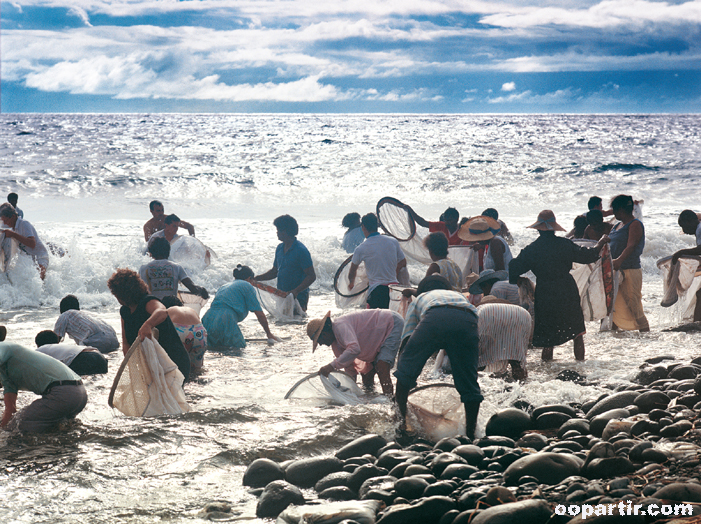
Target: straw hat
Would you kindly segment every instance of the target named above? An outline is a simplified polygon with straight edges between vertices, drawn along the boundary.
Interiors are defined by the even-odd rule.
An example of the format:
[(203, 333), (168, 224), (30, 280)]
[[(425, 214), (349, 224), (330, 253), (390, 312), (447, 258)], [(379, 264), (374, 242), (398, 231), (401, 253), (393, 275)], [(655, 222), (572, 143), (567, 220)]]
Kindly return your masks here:
[(318, 345), (318, 340), (323, 329), (326, 321), (330, 316), (331, 312), (329, 311), (323, 318), (310, 320), (307, 325), (307, 334), (312, 341), (313, 341), (312, 352), (314, 352)]
[(543, 210), (538, 214), (537, 221), (533, 224), (526, 227), (535, 229), (541, 231), (567, 231), (557, 223), (553, 211), (549, 210)]
[(470, 241), (475, 241), (488, 240), (492, 238), (500, 231), (501, 227), (499, 223), (491, 217), (481, 216), (476, 216), (467, 221), (460, 228), (458, 232), (458, 237), (463, 240)]
[(469, 288), (469, 292), (471, 295), (484, 293), (481, 288), (481, 284), (491, 281), (503, 281), (508, 280), (509, 276), (508, 271), (504, 270), (500, 270), (496, 271), (492, 269), (487, 269), (482, 271), (478, 279), (474, 281)]

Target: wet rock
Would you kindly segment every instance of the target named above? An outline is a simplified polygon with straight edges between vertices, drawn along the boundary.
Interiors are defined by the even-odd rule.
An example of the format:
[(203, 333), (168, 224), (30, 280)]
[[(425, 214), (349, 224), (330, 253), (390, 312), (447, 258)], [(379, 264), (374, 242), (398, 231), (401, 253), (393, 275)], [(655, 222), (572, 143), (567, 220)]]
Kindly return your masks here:
[(325, 490), (332, 487), (343, 486), (348, 486), (352, 474), (341, 470), (341, 472), (335, 472), (325, 476), (321, 479), (315, 484), (314, 488), (317, 493), (320, 493)]
[(645, 362), (652, 365), (657, 364), (666, 360), (676, 360), (676, 357), (672, 355), (662, 355), (660, 356), (652, 357), (645, 360), (644, 362)]
[(442, 496), (435, 496), (422, 499), (417, 504), (396, 504), (388, 508), (377, 521), (377, 524), (438, 524), (443, 516), (450, 511), (456, 509), (456, 504), (451, 498)]
[(645, 368), (638, 372), (634, 380), (638, 383), (642, 385), (648, 385), (653, 383), (658, 380), (663, 379), (667, 377), (668, 372), (666, 368), (662, 366), (654, 366)]
[(694, 379), (698, 374), (698, 370), (695, 366), (689, 365), (681, 365), (677, 366), (669, 372), (668, 377), (678, 380), (690, 379)]
[(256, 509), (256, 516), (260, 518), (275, 518), (291, 504), (298, 505), (304, 505), (305, 501), (301, 491), (295, 486), (283, 480), (275, 480), (267, 485), (258, 501)]
[(625, 409), (621, 408), (618, 408), (609, 410), (597, 415), (590, 420), (590, 431), (593, 436), (601, 437), (604, 429), (610, 420), (615, 419), (621, 419), (630, 416), (629, 412)]
[(693, 483), (674, 483), (666, 486), (655, 492), (652, 496), (657, 499), (684, 502), (701, 503), (701, 485)]
[(552, 412), (556, 412), (563, 413), (569, 415), (568, 419), (569, 418), (576, 418), (576, 411), (570, 406), (563, 404), (551, 404), (549, 405), (539, 406), (538, 408), (534, 409), (531, 415), (534, 420), (537, 420), (539, 416), (545, 413)]
[(497, 506), (486, 509), (478, 515), (472, 520), (472, 524), (512, 524), (516, 522), (520, 524), (544, 524), (549, 521), (552, 514), (550, 506), (545, 500), (530, 499)]
[(648, 441), (643, 441), (638, 443), (630, 449), (629, 454), (629, 459), (634, 462), (643, 462), (642, 456), (642, 452), (647, 449), (653, 448), (653, 443)]
[(572, 370), (561, 370), (556, 377), (557, 380), (564, 381), (569, 381), (577, 383), (584, 383), (587, 378), (576, 371)]
[(579, 431), (580, 434), (585, 435), (589, 434), (590, 430), (590, 422), (586, 419), (576, 418), (572, 418), (572, 419), (565, 421), (560, 427), (557, 433), (558, 438), (562, 438), (564, 434), (568, 431), (573, 430)]
[(520, 478), (524, 476), (531, 476), (536, 478), (539, 483), (551, 485), (557, 484), (569, 476), (579, 475), (581, 469), (583, 464), (582, 460), (570, 454), (566, 454), (547, 452), (542, 452), (523, 457), (517, 460), (507, 468), (504, 474), (504, 484), (508, 486), (511, 485), (517, 485)]
[(676, 398), (677, 405), (682, 405), (690, 408), (694, 406), (699, 402), (701, 402), (701, 395), (697, 394), (686, 394)]
[(651, 448), (644, 449), (641, 453), (641, 458), (643, 462), (652, 462), (658, 464), (662, 464), (668, 460), (668, 455), (662, 451), (658, 449), (650, 447)]
[(394, 486), (397, 481), (396, 477), (384, 476), (370, 478), (363, 482), (363, 483), (358, 490), (358, 494), (361, 499), (365, 499), (369, 491), (376, 490), (389, 491), (393, 490)]
[(394, 489), (398, 496), (402, 497), (408, 500), (413, 500), (421, 497), (424, 491), (429, 485), (428, 481), (415, 477), (405, 477), (407, 478), (399, 479), (394, 485)]
[(701, 395), (701, 376), (696, 376), (693, 388), (694, 392), (698, 395)]
[(515, 502), (516, 502), (516, 498), (510, 490), (504, 487), (498, 486), (496, 487), (490, 488), (485, 497), (485, 501), (489, 506), (493, 506)]
[(536, 420), (536, 428), (541, 430), (544, 429), (550, 429), (559, 428), (568, 420), (572, 418), (569, 414), (560, 412), (545, 412), (539, 416)]
[(630, 435), (631, 430), (635, 423), (634, 421), (628, 420), (621, 420), (613, 419), (609, 420), (602, 432), (601, 438), (606, 441), (611, 440), (615, 436), (621, 433), (628, 435)]
[(515, 447), (515, 440), (506, 436), (488, 436), (488, 437), (477, 439), (474, 444), (481, 448), (484, 448), (492, 446), (500, 446), (504, 447), (511, 448)]
[(335, 454), (336, 458), (343, 460), (353, 457), (360, 457), (366, 454), (376, 456), (378, 451), (382, 448), (387, 445), (386, 439), (379, 435), (373, 434), (369, 434), (358, 438), (339, 449)]
[(345, 486), (335, 486), (326, 489), (319, 493), (319, 498), (334, 501), (346, 501), (353, 500), (357, 498), (357, 494)]
[(442, 480), (430, 485), (426, 487), (421, 497), (440, 496), (450, 496), (454, 491), (457, 487), (457, 483), (447, 480)]
[(451, 510), (444, 514), (440, 521), (439, 520), (439, 524), (453, 524), (456, 518), (460, 513), (456, 508), (455, 510)]
[(621, 456), (606, 458), (597, 458), (590, 461), (584, 469), (583, 474), (591, 479), (596, 479), (612, 477), (617, 475), (626, 474), (634, 471), (637, 469), (628, 458)]
[(391, 491), (376, 489), (369, 489), (364, 495), (363, 500), (378, 500), (383, 502), (387, 506), (391, 505), (394, 501), (396, 497), (395, 493)]
[(471, 510), (462, 511), (452, 522), (452, 524), (472, 524), (475, 517), (485, 510), (479, 509), (469, 509)]
[(478, 465), (484, 457), (484, 452), (480, 447), (473, 444), (466, 444), (453, 449), (453, 453), (465, 459), (469, 465), (474, 466)]
[(284, 480), (285, 474), (282, 468), (278, 463), (266, 458), (261, 458), (253, 461), (247, 468), (243, 478), (243, 485), (256, 488), (260, 487), (264, 487), (271, 482), (275, 480)]
[(410, 464), (406, 469), (403, 476), (409, 477), (410, 476), (425, 474), (431, 474), (431, 470), (429, 467), (419, 464)]
[(437, 477), (440, 476), (447, 467), (452, 464), (467, 464), (466, 460), (457, 454), (453, 453), (445, 452), (447, 453), (442, 453), (435, 457), (432, 461), (430, 467), (431, 470)]
[(445, 468), (440, 476), (441, 479), (453, 479), (451, 478), (467, 479), (474, 473), (480, 470), (476, 467), (471, 465), (465, 464), (450, 464)]
[(416, 452), (394, 449), (383, 452), (376, 462), (376, 466), (390, 470), (397, 465), (403, 462), (408, 461), (413, 458), (421, 456)]
[(665, 393), (658, 391), (649, 391), (640, 395), (635, 399), (634, 404), (639, 408), (642, 413), (648, 413), (654, 409), (665, 409), (671, 400)]
[(297, 486), (304, 488), (308, 488), (312, 487), (320, 480), (328, 474), (342, 470), (344, 465), (338, 458), (329, 456), (324, 456), (320, 457), (313, 457), (294, 461), (285, 469), (285, 477), (287, 481)]
[(595, 417), (608, 411), (615, 409), (623, 408), (629, 404), (633, 404), (635, 400), (640, 393), (635, 391), (622, 391), (608, 396), (596, 403), (586, 414), (586, 418), (591, 421)]
[(516, 445), (520, 447), (527, 447), (532, 448), (538, 451), (542, 450), (543, 448), (547, 446), (548, 442), (547, 438), (541, 434), (537, 433), (529, 433), (524, 435), (517, 441)]
[(508, 408), (494, 414), (487, 423), (485, 432), (487, 436), (497, 435), (509, 437), (515, 440), (519, 438), (523, 432), (532, 429), (533, 425), (530, 415), (520, 409), (512, 408)]
[(351, 490), (358, 492), (365, 481), (371, 478), (386, 476), (388, 472), (385, 468), (381, 468), (373, 464), (369, 464), (358, 467), (351, 475), (348, 480), (347, 485)]
[(433, 449), (439, 451), (443, 451), (448, 452), (461, 445), (461, 443), (458, 439), (454, 438), (447, 437), (442, 439), (436, 443)]

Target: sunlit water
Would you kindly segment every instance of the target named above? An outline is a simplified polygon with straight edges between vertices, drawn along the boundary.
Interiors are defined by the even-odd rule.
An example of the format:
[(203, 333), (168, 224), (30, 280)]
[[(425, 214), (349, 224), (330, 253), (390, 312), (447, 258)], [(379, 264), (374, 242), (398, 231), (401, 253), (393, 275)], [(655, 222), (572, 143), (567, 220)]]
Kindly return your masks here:
[[(8, 339), (32, 347), (36, 332), (53, 327), (63, 295), (76, 293), (82, 305), (119, 329), (118, 305), (107, 290), (106, 281), (117, 267), (137, 268), (144, 263), (142, 225), (149, 217), (147, 203), (154, 198), (197, 227), (197, 236), (217, 254), (210, 268), (191, 268), (192, 279), (212, 292), (231, 279), (231, 269), (238, 263), (250, 264), (257, 273), (270, 268), (277, 241), (271, 219), (288, 212), (300, 222), (300, 239), (311, 251), (318, 279), (312, 288), (309, 313), (313, 318), (335, 308), (332, 291), (333, 274), (347, 255), (340, 249), (341, 217), (349, 211), (369, 212), (380, 197), (392, 195), (411, 205), (426, 218), (434, 219), (450, 204), (467, 216), (495, 206), (514, 234), (517, 251), (535, 238), (535, 232), (525, 228), (542, 208), (551, 208), (566, 228), (594, 193), (606, 199), (623, 192), (643, 200), (647, 241), (644, 257), (644, 306), (653, 331), (649, 333), (599, 333), (596, 323), (588, 324), (586, 362), (574, 362), (571, 342), (555, 350), (556, 361), (542, 365), (537, 349), (529, 354), (529, 381), (520, 386), (484, 376), (480, 379), (485, 398), (480, 414), (478, 434), (491, 414), (521, 398), (535, 404), (584, 401), (598, 395), (605, 386), (631, 380), (643, 359), (667, 353), (683, 360), (699, 355), (699, 339), (689, 334), (660, 332), (677, 321), (674, 311), (661, 309), (662, 282), (654, 261), (692, 243), (692, 237), (679, 235), (676, 217), (683, 208), (697, 209), (701, 185), (700, 116), (391, 116), (5, 115), (0, 118), (0, 170), (3, 194), (13, 190), (20, 194), (19, 206), (42, 237), (66, 248), (70, 256), (52, 258), (45, 283), (25, 260), (0, 280), (0, 322), (8, 326)], [(245, 466), (260, 455), (279, 460), (332, 452), (345, 442), (368, 431), (393, 437), (393, 410), (380, 395), (352, 408), (282, 399), (295, 381), (331, 360), (327, 347), (313, 354), (303, 326), (273, 323), (272, 330), (286, 341), (272, 347), (255, 340), (242, 350), (207, 354), (205, 372), (185, 389), (193, 412), (181, 417), (130, 420), (107, 407), (107, 396), (122, 355), (110, 354), (110, 373), (87, 379), (90, 402), (78, 421), (59, 434), (29, 437), (0, 433), (0, 474), (5, 493), (0, 508), (3, 522), (147, 522), (192, 520), (205, 502), (225, 499), (243, 515), (253, 515), (256, 501), (240, 485)], [(582, 386), (554, 379), (562, 369), (575, 369), (596, 385)], [(241, 323), (245, 337), (259, 340), (264, 334), (253, 316)], [(415, 283), (426, 269), (412, 262), (410, 272)], [(26, 405), (34, 395), (22, 393), (18, 404)]]

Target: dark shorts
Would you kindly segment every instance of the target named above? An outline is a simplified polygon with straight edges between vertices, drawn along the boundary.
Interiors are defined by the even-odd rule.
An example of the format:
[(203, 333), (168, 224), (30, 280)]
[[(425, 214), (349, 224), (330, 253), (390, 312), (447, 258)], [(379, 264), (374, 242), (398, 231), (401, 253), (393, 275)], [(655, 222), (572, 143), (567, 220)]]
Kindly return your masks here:
[(389, 286), (385, 285), (379, 285), (373, 289), (373, 290), (368, 296), (367, 302), (368, 308), (373, 309), (389, 309), (390, 299), (390, 290)]
[(455, 386), (463, 403), (481, 402), (483, 399), (478, 382), (477, 368), (479, 353), (479, 343), (477, 317), (469, 310), (447, 307), (435, 307), (428, 310), (414, 331), (399, 357), (394, 375), (408, 390), (416, 386), (416, 381), (421, 373), (426, 362), (437, 350), (444, 349), (451, 362)]
[(69, 367), (76, 373), (82, 376), (87, 375), (107, 373), (108, 366), (107, 359), (100, 353), (96, 351), (83, 351), (74, 358)]

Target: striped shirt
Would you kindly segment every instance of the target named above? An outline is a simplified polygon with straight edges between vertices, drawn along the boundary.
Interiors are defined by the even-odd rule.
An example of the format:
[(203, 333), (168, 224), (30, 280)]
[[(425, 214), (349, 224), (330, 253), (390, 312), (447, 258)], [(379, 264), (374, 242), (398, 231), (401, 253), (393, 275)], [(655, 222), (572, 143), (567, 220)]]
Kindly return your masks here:
[(58, 336), (62, 338), (67, 334), (79, 345), (84, 345), (83, 342), (87, 339), (96, 334), (112, 335), (116, 336), (114, 329), (107, 323), (83, 311), (71, 309), (66, 311), (60, 315), (56, 322), (53, 330)]
[(501, 299), (506, 300), (515, 305), (520, 305), (520, 298), (518, 286), (515, 284), (511, 284), (507, 281), (501, 281), (494, 283), (489, 294)]
[(461, 291), (463, 284), (463, 276), (460, 267), (452, 259), (442, 259), (435, 262), (439, 269), (439, 275), (447, 279), (456, 291)]
[(410, 336), (424, 317), (429, 309), (442, 306), (451, 306), (461, 308), (471, 312), (477, 316), (477, 308), (468, 302), (464, 295), (455, 291), (441, 290), (433, 290), (419, 295), (417, 299), (410, 304), (406, 315), (404, 329), (402, 335), (402, 340)]
[(486, 304), (479, 306), (479, 319), (478, 323), (479, 341), (479, 367), (487, 366), (487, 372), (504, 372), (509, 360), (515, 360), (520, 362), (522, 367), (526, 367), (526, 358), (532, 327), (531, 317), (525, 309), (519, 306), (508, 304)]

